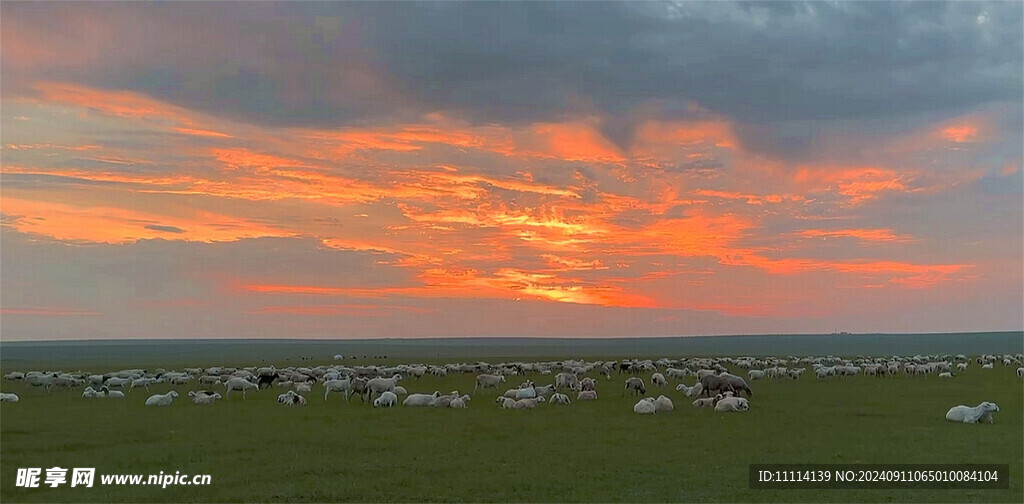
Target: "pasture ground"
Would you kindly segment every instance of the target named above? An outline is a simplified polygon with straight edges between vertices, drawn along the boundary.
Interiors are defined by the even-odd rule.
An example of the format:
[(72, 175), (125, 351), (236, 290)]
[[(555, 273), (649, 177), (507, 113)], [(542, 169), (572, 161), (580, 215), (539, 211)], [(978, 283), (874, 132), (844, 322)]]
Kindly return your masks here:
[[(816, 380), (809, 371), (799, 380), (754, 381), (750, 412), (725, 414), (696, 408), (673, 386), (664, 393), (676, 402), (676, 412), (644, 417), (631, 412), (636, 399), (619, 396), (626, 374), (598, 380), (599, 401), (521, 411), (502, 410), (494, 403), (495, 391), (475, 395), (466, 410), (411, 408), (378, 409), (334, 395), (324, 404), (321, 386), (315, 388), (306, 407), (290, 408), (276, 404), (277, 390), (234, 396), (210, 407), (194, 406), (185, 395), (199, 385), (175, 387), (182, 396), (169, 408), (143, 407), (148, 392), (135, 390), (124, 400), (81, 399), (81, 390), (45, 392), (18, 382), (2, 382), (0, 390), (20, 394), (21, 403), (0, 405), (0, 502), (315, 502), (328, 501), (555, 502), (1024, 502), (1024, 386), (1011, 367), (983, 370), (973, 362), (967, 372), (952, 379), (862, 376)], [(750, 490), (747, 482), (749, 463), (1009, 463), (1011, 479), (1009, 490)], [(100, 486), (89, 488), (15, 488), (18, 467), (97, 467), (97, 474), (176, 472), (213, 475), (210, 486)], [(993, 425), (961, 425), (943, 420), (946, 410), (957, 404), (975, 405), (988, 399), (1001, 407)], [(473, 375), (403, 380), (411, 393), (473, 389)], [(120, 363), (88, 366), (98, 372), (140, 366)], [(509, 387), (528, 377), (540, 384), (551, 383), (551, 375), (510, 378)], [(278, 366), (327, 364), (328, 362), (282, 363)], [(158, 384), (150, 393), (163, 393), (172, 387)], [(168, 370), (197, 363), (167, 363)]]

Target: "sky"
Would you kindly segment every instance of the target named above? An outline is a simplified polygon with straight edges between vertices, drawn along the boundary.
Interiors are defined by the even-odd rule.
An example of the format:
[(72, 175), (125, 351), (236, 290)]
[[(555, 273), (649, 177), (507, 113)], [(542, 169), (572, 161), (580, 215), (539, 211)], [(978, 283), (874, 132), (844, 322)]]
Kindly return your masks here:
[(2, 3), (0, 22), (0, 334), (4, 340), (144, 338), (395, 338), (479, 336), (595, 337), (848, 332), (939, 332), (1024, 329), (1024, 78), (1024, 2), (484, 3)]

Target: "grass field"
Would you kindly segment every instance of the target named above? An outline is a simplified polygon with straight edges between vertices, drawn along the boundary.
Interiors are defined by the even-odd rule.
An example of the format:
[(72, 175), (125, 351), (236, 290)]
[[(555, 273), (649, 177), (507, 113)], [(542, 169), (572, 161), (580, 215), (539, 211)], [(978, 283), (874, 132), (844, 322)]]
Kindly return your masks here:
[[(500, 410), (493, 401), (496, 393), (475, 396), (466, 410), (401, 408), (382, 410), (333, 396), (325, 405), (319, 385), (309, 396), (310, 405), (299, 409), (276, 404), (276, 390), (229, 398), (211, 407), (196, 407), (184, 395), (197, 385), (175, 388), (183, 395), (169, 408), (145, 408), (146, 391), (131, 392), (125, 401), (81, 399), (81, 391), (33, 391), (21, 383), (3, 382), (2, 391), (20, 394), (21, 403), (0, 405), (0, 502), (432, 501), (659, 502), (667, 501), (818, 502), (1023, 502), (1024, 386), (1009, 367), (984, 370), (972, 363), (970, 370), (952, 379), (855, 377), (751, 382), (754, 390), (750, 412), (726, 414), (694, 409), (678, 391), (665, 392), (676, 402), (676, 412), (642, 417), (631, 412), (636, 399), (619, 397), (624, 375), (599, 380), (600, 401), (520, 411)], [(1010, 490), (750, 490), (747, 483), (749, 463), (1009, 463), (1011, 477)], [(91, 488), (15, 488), (18, 467), (56, 467), (97, 467), (97, 474), (176, 472), (213, 475), (210, 486), (99, 486)], [(986, 399), (999, 404), (995, 425), (961, 425), (943, 420), (946, 409), (957, 404), (974, 405)], [(403, 380), (410, 393), (472, 389), (473, 375)], [(151, 388), (155, 394), (172, 388), (162, 384)], [(552, 377), (533, 376), (538, 383), (548, 383)], [(98, 366), (97, 371), (123, 368)]]

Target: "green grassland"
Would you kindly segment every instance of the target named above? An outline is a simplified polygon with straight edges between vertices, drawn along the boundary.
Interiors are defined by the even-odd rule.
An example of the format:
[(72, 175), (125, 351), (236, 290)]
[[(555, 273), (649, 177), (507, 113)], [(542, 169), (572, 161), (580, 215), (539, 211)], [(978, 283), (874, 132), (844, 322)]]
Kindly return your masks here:
[[(0, 389), (21, 395), (21, 403), (0, 405), (0, 502), (442, 501), (645, 502), (686, 501), (799, 502), (1023, 502), (1024, 386), (1010, 367), (983, 370), (973, 362), (968, 371), (951, 379), (913, 377), (877, 378), (863, 376), (818, 380), (808, 373), (799, 380), (754, 381), (750, 412), (729, 414), (694, 408), (674, 387), (664, 393), (676, 402), (676, 412), (642, 417), (631, 412), (636, 399), (620, 396), (625, 374), (598, 380), (599, 401), (518, 411), (501, 410), (494, 402), (495, 391), (475, 395), (466, 410), (415, 408), (378, 409), (333, 395), (325, 404), (319, 385), (310, 395), (307, 407), (286, 407), (276, 404), (277, 389), (235, 396), (209, 407), (194, 406), (184, 394), (198, 385), (175, 387), (182, 396), (169, 408), (143, 407), (147, 392), (136, 390), (122, 400), (80, 398), (81, 390), (44, 392), (17, 382), (2, 382)], [(1010, 490), (750, 490), (747, 482), (749, 463), (1009, 463), (1011, 477)], [(97, 467), (97, 474), (176, 472), (213, 475), (211, 486), (120, 486), (15, 488), (17, 467)], [(975, 403), (993, 401), (1001, 407), (993, 425), (957, 425), (942, 419), (949, 406)], [(473, 375), (403, 380), (411, 393), (473, 389)], [(541, 384), (551, 382), (551, 376), (529, 376)], [(158, 384), (151, 393), (163, 393), (172, 387)], [(92, 366), (97, 371), (125, 368)]]

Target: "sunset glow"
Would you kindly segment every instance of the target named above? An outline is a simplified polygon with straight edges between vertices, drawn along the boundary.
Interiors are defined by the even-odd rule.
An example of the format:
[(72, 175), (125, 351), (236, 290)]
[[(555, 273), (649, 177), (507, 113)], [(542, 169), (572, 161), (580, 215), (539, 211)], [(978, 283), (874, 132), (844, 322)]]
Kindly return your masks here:
[[(974, 23), (981, 6), (956, 2), (935, 16), (965, 17), (964, 32), (919, 35), (978, 41), (994, 70), (976, 69), (986, 86), (945, 82), (917, 66), (894, 72), (915, 84), (914, 109), (890, 105), (908, 101), (898, 83), (879, 89), (866, 77), (848, 81), (844, 68), (803, 60), (750, 68), (713, 57), (717, 42), (692, 42), (713, 53), (708, 57), (675, 36), (693, 29), (692, 19), (667, 16), (653, 4), (607, 4), (646, 21), (621, 28), (636, 45), (617, 55), (601, 54), (602, 24), (588, 16), (562, 18), (543, 3), (503, 6), (557, 19), (550, 49), (529, 43), (536, 34), (511, 23), (501, 45), (484, 32), (428, 31), (397, 45), (414, 13), (400, 23), (383, 10), (341, 3), (276, 13), (270, 5), (163, 4), (49, 5), (5, 3), (2, 23), (1, 197), (3, 334), (5, 339), (234, 337), (626, 336), (788, 332), (1018, 330), (1024, 325), (1020, 36)], [(790, 45), (818, 44), (801, 31), (828, 33), (826, 14), (775, 12), (778, 24), (758, 25), (740, 4), (722, 3), (688, 15), (750, 31), (726, 54), (746, 54), (763, 35)], [(435, 44), (429, 65), (394, 48)], [(878, 28), (914, 39), (912, 22)], [(804, 83), (807, 95), (790, 95), (790, 81)], [(888, 55), (875, 62), (880, 68), (904, 59)]]

